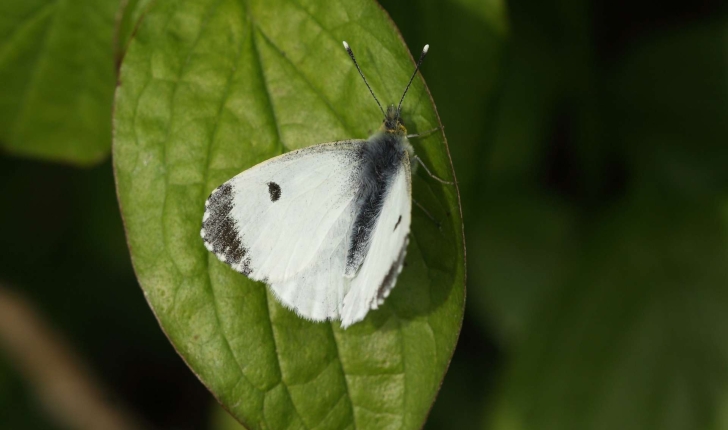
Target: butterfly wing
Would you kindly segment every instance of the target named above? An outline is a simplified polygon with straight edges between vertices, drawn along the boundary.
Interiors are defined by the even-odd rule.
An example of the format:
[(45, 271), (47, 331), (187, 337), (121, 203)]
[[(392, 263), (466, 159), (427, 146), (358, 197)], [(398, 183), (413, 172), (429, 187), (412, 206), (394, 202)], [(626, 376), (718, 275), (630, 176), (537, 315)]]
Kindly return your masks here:
[(357, 175), (358, 163), (357, 152), (365, 140), (349, 140), (313, 146), (284, 154), (257, 165), (239, 174), (213, 191), (207, 201), (201, 234), (207, 248), (235, 270), (254, 280), (266, 282), (280, 301), (303, 317), (318, 321), (337, 318), (344, 298), (349, 289), (350, 281), (343, 276), (358, 190)]
[(344, 299), (341, 315), (341, 324), (343, 328), (362, 320), (370, 309), (376, 309), (390, 293), (403, 266), (406, 252), (411, 221), (411, 176), (409, 158), (405, 155), (393, 178), (384, 200), (381, 212), (376, 222), (363, 263), (353, 278), (348, 292)]

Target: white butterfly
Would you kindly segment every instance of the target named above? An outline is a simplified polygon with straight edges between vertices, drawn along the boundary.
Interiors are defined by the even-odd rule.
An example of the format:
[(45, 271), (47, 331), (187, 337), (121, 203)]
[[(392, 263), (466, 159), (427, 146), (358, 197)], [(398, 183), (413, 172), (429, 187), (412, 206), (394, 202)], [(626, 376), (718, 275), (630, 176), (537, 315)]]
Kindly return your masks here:
[(340, 319), (343, 329), (362, 320), (370, 309), (376, 309), (390, 293), (403, 267), (411, 221), (411, 183), (410, 160), (421, 162), (414, 153), (400, 115), (402, 101), (429, 48), (426, 44), (398, 107), (390, 105), (385, 113), (363, 75), (348, 44), (344, 41), (344, 46), (385, 117), (381, 129), (367, 140), (349, 140), (320, 144), (284, 154), (261, 163), (239, 174), (214, 190), (206, 202), (201, 232), (206, 248), (235, 270), (254, 280), (265, 282), (280, 302), (304, 318), (316, 321)]

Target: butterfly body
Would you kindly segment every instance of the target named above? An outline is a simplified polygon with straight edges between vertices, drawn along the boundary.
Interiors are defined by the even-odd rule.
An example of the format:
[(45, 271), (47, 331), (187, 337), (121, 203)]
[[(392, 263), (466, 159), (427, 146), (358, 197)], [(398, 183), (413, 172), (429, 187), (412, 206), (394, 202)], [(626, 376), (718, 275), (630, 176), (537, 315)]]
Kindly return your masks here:
[(357, 211), (352, 231), (352, 238), (347, 256), (347, 267), (346, 274), (349, 278), (354, 276), (365, 255), (373, 229), (382, 210), (384, 199), (394, 177), (407, 162), (407, 174), (409, 174), (409, 155), (414, 152), (406, 137), (406, 130), (398, 117), (394, 118), (389, 116), (396, 115), (391, 105), (387, 117), (380, 131), (371, 136), (360, 148), (360, 164), (358, 168), (359, 174), (358, 180), (360, 187), (357, 197)]

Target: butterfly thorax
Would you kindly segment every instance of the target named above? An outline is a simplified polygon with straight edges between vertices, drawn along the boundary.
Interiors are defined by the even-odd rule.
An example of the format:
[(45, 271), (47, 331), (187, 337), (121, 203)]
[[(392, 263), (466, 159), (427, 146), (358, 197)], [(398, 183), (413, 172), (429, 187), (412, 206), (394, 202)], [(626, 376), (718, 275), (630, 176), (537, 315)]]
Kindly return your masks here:
[(399, 111), (393, 104), (388, 106), (387, 112), (380, 131), (392, 134), (399, 136), (405, 136), (407, 133), (407, 131), (401, 120)]

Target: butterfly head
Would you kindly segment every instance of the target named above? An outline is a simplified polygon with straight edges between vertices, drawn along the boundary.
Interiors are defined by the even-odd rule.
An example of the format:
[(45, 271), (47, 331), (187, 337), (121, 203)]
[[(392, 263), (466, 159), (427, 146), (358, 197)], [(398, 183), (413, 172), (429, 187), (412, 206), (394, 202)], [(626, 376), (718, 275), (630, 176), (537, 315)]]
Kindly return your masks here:
[(384, 116), (384, 120), (382, 126), (382, 131), (403, 136), (407, 134), (406, 129), (402, 123), (400, 114), (403, 101), (423, 60), (429, 49), (429, 45), (425, 45), (417, 63), (414, 71), (403, 93), (398, 106), (390, 105), (385, 113), (379, 101), (374, 94), (356, 60), (353, 51), (345, 40), (343, 44), (354, 64), (356, 68)]
[(393, 134), (398, 135), (406, 135), (407, 133), (406, 129), (401, 120), (399, 109), (393, 104), (388, 106), (385, 118), (382, 125), (382, 131)]

